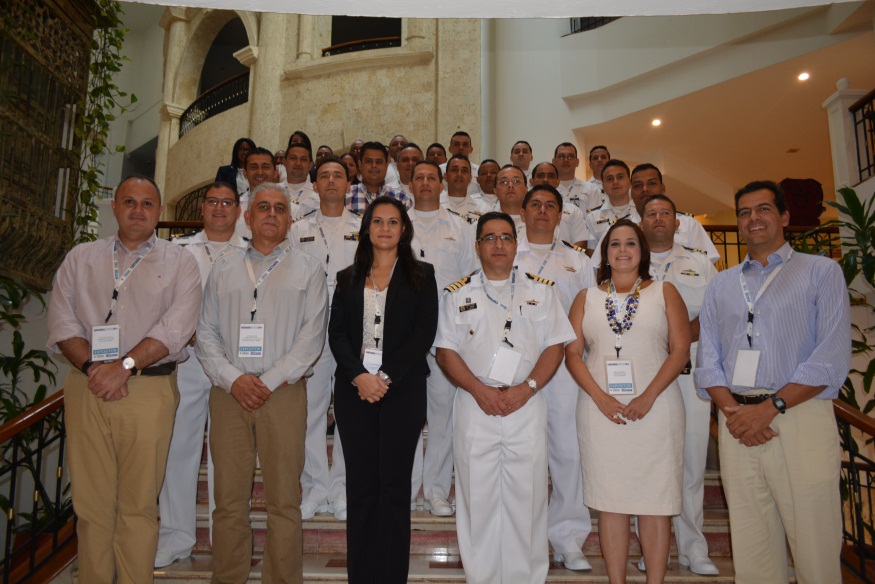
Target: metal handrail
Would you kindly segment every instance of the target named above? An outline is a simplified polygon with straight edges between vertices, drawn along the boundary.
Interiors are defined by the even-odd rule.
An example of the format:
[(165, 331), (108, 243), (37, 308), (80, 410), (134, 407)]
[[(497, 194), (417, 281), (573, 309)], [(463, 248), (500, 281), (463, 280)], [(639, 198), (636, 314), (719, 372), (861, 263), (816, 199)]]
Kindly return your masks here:
[(181, 138), (195, 127), (210, 118), (248, 101), (250, 71), (247, 70), (205, 91), (186, 109), (180, 117), (179, 130), (179, 138)]

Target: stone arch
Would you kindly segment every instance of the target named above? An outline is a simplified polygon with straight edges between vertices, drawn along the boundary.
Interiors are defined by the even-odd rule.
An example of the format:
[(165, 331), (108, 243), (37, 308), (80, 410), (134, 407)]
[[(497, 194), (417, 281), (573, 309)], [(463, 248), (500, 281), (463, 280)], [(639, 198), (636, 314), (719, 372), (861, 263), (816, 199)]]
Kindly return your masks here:
[(255, 13), (245, 11), (205, 10), (193, 18), (189, 26), (189, 31), (174, 82), (173, 103), (185, 108), (198, 97), (198, 89), (200, 74), (208, 52), (215, 38), (221, 29), (230, 21), (236, 18), (240, 18), (245, 28), (250, 46), (258, 46), (258, 19)]

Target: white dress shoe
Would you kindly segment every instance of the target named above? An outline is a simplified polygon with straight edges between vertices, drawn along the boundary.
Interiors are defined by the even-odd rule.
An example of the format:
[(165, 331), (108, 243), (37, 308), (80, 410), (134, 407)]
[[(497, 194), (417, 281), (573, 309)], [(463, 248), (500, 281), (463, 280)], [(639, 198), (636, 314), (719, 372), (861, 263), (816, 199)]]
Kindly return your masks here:
[(642, 572), (646, 572), (646, 567), (644, 557), (642, 556), (639, 560), (637, 564), (638, 569)]
[(566, 554), (555, 554), (555, 561), (563, 563), (566, 569), (577, 571), (587, 571), (592, 569), (591, 565), (582, 553), (578, 552), (571, 552)]
[(158, 549), (154, 561), (154, 568), (162, 568), (167, 566), (176, 561), (190, 557), (191, 551), (183, 553), (174, 553), (168, 550)]
[(347, 501), (344, 499), (336, 501), (333, 505), (333, 510), (334, 516), (337, 520), (342, 521), (347, 521)]
[(719, 575), (719, 571), (715, 564), (706, 556), (701, 556), (689, 558), (683, 556), (679, 556), (679, 561), (680, 565), (687, 567), (695, 574), (707, 576), (715, 576)]
[(432, 515), (443, 517), (448, 517), (453, 515), (454, 511), (450, 503), (445, 499), (438, 497), (429, 501), (429, 508)]
[(313, 501), (307, 500), (303, 500), (300, 505), (301, 513), (302, 520), (308, 520), (313, 518), (317, 512), (320, 506), (319, 504)]

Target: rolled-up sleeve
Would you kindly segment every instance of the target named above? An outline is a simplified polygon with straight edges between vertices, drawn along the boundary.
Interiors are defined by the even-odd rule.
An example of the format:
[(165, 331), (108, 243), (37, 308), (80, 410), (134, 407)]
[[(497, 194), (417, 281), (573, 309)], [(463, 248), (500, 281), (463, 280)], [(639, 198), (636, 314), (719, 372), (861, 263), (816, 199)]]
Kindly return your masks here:
[(55, 276), (48, 308), (48, 331), (47, 348), (53, 352), (60, 353), (59, 342), (74, 338), (82, 338), (88, 340), (90, 335), (84, 324), (80, 321), (75, 312), (77, 299), (75, 278), (77, 261), (82, 247), (76, 247), (68, 253)]

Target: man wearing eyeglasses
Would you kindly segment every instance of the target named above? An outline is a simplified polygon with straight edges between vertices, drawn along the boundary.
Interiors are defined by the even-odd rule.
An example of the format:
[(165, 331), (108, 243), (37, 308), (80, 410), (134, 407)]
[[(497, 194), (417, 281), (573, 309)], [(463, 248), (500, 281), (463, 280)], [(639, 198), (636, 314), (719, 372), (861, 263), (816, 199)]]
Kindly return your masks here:
[(483, 207), (484, 211), (495, 211), (509, 215), (514, 222), (516, 229), (520, 229), (524, 225), (520, 216), (523, 198), (527, 191), (525, 174), (520, 168), (508, 164), (498, 172), (495, 181), (495, 188), (496, 200), (491, 203), (485, 203)]
[(577, 178), (575, 174), (580, 162), (576, 146), (569, 142), (563, 142), (554, 149), (553, 165), (558, 169), (560, 183), (557, 188), (566, 202), (576, 206), (585, 213), (601, 204), (603, 200), (601, 189), (595, 185)]
[(250, 246), (216, 261), (208, 279), (197, 330), (196, 354), (213, 385), (210, 395), (210, 446), (215, 466), (215, 502), (213, 541), (214, 582), (246, 582), (251, 569), (252, 549), (249, 500), (257, 455), (264, 480), (267, 514), (267, 535), (262, 572), (264, 582), (303, 582), (300, 476), (304, 465), (304, 445), (307, 413), (305, 376), (318, 358), (323, 348), (328, 312), (327, 282), (321, 261), (291, 246), (287, 235), (291, 221), (289, 195), (279, 184), (267, 183), (256, 188), (245, 218), (253, 234)]
[[(196, 542), (196, 512), (198, 476), (202, 458), (204, 431), (208, 410), (210, 383), (195, 355), (193, 343), (188, 347), (189, 359), (178, 366), (179, 405), (177, 409), (163, 486), (159, 498), (160, 531), (154, 566), (160, 568), (189, 556)], [(219, 181), (208, 187), (201, 209), (204, 225), (203, 230), (195, 234), (177, 238), (173, 241), (189, 250), (197, 261), (202, 284), (205, 285), (213, 264), (224, 256), (246, 247), (246, 243), (235, 231), (235, 224), (240, 211), (237, 191), (231, 184)], [(211, 454), (208, 460), (208, 477), (211, 512), (213, 507), (213, 471)]]
[(458, 388), (453, 407), (457, 526), (460, 552), (467, 582), (475, 584), (502, 582), (543, 584), (548, 572), (547, 497), (546, 402), (538, 390), (548, 382), (562, 361), (563, 344), (573, 338), (573, 332), (549, 280), (513, 269), (517, 247), (515, 222), (506, 213), (488, 212), (478, 219), (475, 248), (483, 269), (444, 288), (436, 343), (438, 364)]

